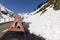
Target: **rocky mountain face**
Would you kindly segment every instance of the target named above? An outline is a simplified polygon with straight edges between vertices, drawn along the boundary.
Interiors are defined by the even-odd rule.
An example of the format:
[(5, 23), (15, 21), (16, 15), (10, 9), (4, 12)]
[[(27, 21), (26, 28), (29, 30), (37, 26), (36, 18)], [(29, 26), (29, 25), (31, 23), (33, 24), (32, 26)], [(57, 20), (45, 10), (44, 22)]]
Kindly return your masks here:
[(59, 10), (60, 8), (60, 0), (56, 0), (55, 5), (54, 3), (54, 8), (55, 10)]
[[(54, 10), (59, 10), (60, 9), (60, 0), (46, 0), (46, 2), (44, 2), (44, 4), (42, 2), (41, 5), (38, 5), (38, 7), (37, 8), (40, 8), (40, 10), (35, 13), (37, 13), (43, 10), (45, 10), (46, 8), (49, 7), (50, 5), (54, 5), (54, 7), (53, 6)], [(44, 6), (43, 5), (44, 5)], [(39, 7), (40, 6), (40, 7)]]

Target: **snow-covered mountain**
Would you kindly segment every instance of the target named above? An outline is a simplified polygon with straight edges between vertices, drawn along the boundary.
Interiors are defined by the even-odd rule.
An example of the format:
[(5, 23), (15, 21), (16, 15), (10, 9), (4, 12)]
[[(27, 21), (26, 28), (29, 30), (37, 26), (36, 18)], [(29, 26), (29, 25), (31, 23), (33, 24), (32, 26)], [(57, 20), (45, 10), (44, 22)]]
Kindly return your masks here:
[(16, 14), (2, 5), (0, 3), (0, 23), (3, 23), (13, 21), (15, 16), (16, 16)]
[(35, 14), (31, 16), (26, 19), (25, 19), (22, 21), (29, 22), (30, 22), (29, 28), (28, 28), (30, 32), (31, 33), (32, 33), (38, 36), (40, 35), (41, 36), (47, 40), (60, 40), (60, 0), (49, 0), (48, 2), (43, 5), (39, 8), (38, 7), (37, 11), (31, 12), (31, 14)]

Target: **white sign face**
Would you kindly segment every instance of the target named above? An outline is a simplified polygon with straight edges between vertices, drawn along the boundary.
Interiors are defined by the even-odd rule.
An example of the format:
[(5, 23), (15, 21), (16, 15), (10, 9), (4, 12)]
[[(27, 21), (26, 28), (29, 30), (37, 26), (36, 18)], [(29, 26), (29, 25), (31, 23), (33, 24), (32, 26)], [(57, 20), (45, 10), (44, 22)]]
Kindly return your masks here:
[(20, 28), (18, 21), (16, 21), (12, 28)]

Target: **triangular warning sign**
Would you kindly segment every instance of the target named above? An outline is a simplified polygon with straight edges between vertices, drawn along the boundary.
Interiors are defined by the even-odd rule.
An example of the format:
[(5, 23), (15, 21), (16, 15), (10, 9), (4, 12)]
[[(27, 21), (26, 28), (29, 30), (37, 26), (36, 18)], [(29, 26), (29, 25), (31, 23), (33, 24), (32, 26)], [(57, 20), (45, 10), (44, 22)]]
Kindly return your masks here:
[(8, 28), (9, 31), (20, 31), (24, 32), (24, 29), (20, 19), (17, 15), (14, 20)]

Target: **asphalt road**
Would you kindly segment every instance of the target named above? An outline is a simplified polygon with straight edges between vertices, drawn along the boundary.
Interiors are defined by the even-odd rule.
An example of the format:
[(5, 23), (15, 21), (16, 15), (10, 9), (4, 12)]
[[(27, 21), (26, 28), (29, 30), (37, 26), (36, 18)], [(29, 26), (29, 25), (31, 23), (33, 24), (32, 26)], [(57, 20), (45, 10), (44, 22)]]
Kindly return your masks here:
[(5, 33), (0, 39), (1, 40), (45, 40), (45, 38), (36, 36), (37, 35), (31, 34), (29, 33), (25, 35), (23, 32), (17, 32), (9, 31)]
[(26, 37), (23, 32), (17, 32), (11, 31), (7, 31), (0, 39), (1, 40), (26, 40)]
[(0, 39), (5, 33), (6, 32), (2, 32), (8, 28), (11, 22), (9, 23), (0, 24)]

